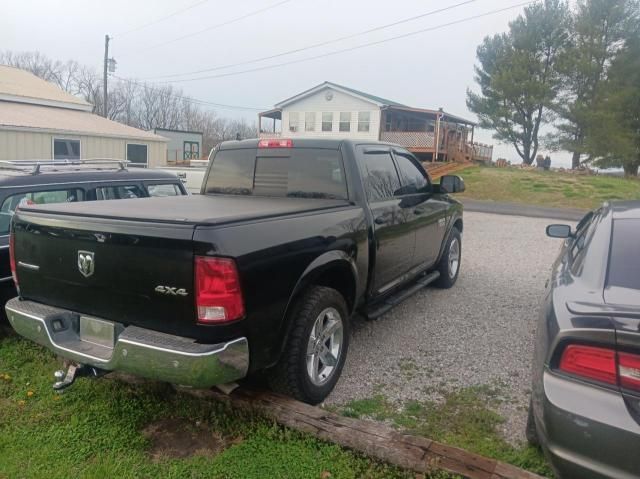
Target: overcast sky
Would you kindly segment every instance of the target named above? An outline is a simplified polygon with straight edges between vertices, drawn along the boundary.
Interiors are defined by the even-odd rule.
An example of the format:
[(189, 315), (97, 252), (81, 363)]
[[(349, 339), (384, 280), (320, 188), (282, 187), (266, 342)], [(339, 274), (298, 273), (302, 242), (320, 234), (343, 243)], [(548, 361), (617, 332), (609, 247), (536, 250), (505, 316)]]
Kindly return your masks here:
[[(55, 59), (73, 59), (101, 70), (104, 51), (104, 34), (113, 36), (110, 53), (118, 62), (116, 76), (154, 80), (158, 77), (215, 68), (277, 54), (357, 33), (458, 4), (466, 3), (455, 8), (342, 41), (265, 61), (193, 75), (164, 78), (174, 80), (231, 73), (311, 57), (434, 27), (518, 4), (525, 0), (400, 0), (394, 2), (374, 0), (129, 0), (90, 1), (84, 0), (22, 0), (18, 2), (4, 0), (0, 17), (0, 48), (15, 51), (39, 51)], [(473, 79), (476, 47), (485, 36), (504, 31), (524, 7), (517, 8), (395, 40), (326, 57), (263, 70), (194, 81), (172, 83), (194, 98), (230, 105), (255, 108), (270, 108), (277, 102), (327, 80), (417, 107), (434, 108), (443, 107), (447, 112), (475, 119), (465, 106), (465, 89), (475, 87)], [(512, 147), (495, 144), (494, 159), (503, 157), (517, 164), (520, 160)], [(256, 120), (254, 110), (218, 109), (219, 114)], [(567, 154), (552, 154), (554, 166), (569, 165)], [(476, 140), (496, 144), (487, 130), (476, 134)], [(162, 20), (180, 9), (185, 11)]]

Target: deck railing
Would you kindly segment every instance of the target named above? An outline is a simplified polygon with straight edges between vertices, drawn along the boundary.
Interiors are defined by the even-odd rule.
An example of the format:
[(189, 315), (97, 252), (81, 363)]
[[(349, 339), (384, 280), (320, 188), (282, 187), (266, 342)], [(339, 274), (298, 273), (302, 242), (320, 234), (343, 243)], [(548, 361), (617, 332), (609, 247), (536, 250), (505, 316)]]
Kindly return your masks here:
[(480, 143), (475, 143), (471, 144), (473, 152), (472, 159), (475, 161), (491, 161), (492, 157), (493, 149), (493, 145), (489, 145)]
[(381, 132), (381, 140), (399, 144), (405, 147), (412, 148), (434, 148), (435, 141), (433, 132)]

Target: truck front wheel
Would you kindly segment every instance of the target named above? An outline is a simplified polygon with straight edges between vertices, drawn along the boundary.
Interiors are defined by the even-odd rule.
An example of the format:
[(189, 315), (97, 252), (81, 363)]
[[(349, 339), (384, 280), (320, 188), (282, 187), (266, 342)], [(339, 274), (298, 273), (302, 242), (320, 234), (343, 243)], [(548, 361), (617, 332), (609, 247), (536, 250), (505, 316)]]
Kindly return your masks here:
[(441, 258), (436, 268), (440, 273), (440, 277), (434, 283), (435, 286), (446, 289), (452, 287), (455, 283), (458, 277), (461, 263), (461, 235), (459, 230), (455, 227), (453, 227), (446, 244)]
[(316, 286), (308, 290), (295, 304), (291, 314), (292, 326), (285, 349), (279, 361), (274, 368), (269, 371), (269, 382), (272, 389), (311, 404), (317, 404), (324, 400), (333, 389), (339, 378), (345, 361), (349, 343), (349, 318), (347, 306), (342, 295), (332, 288)]

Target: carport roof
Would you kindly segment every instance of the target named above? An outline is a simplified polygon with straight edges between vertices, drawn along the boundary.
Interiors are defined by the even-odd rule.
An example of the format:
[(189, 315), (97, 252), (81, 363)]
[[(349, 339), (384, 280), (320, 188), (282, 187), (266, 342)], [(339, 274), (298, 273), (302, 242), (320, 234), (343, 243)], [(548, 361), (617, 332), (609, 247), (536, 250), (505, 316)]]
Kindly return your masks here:
[(57, 133), (133, 139), (149, 141), (169, 141), (165, 138), (148, 131), (137, 129), (99, 116), (90, 112), (63, 108), (6, 101), (0, 101), (0, 129), (11, 130), (22, 130)]

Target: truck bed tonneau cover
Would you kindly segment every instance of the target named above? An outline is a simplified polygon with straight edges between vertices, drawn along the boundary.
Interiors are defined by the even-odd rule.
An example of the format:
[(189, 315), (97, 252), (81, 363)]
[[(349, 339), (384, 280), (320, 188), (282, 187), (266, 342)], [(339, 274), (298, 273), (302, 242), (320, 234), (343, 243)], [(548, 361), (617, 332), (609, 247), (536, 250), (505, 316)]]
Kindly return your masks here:
[(349, 206), (349, 202), (342, 200), (330, 200), (314, 199), (221, 195), (212, 196), (202, 195), (135, 199), (94, 202), (64, 203), (45, 205), (32, 205), (20, 207), (20, 213), (39, 213), (72, 216), (167, 223), (182, 223), (198, 225), (215, 225), (238, 221), (250, 220), (290, 214), (302, 213), (343, 206)]

